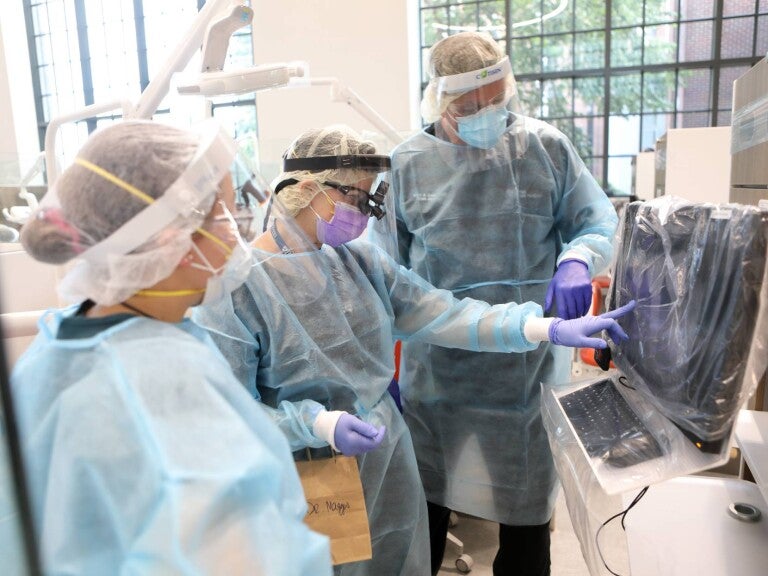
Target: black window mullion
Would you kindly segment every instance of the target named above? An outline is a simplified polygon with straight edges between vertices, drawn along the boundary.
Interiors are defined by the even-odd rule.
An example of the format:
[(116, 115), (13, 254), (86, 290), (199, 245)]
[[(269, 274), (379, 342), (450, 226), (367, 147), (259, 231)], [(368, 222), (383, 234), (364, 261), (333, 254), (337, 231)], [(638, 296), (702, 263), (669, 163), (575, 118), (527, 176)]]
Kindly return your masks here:
[(47, 124), (43, 110), (42, 97), (42, 89), (39, 75), (40, 69), (35, 38), (38, 32), (34, 27), (34, 23), (32, 13), (31, 0), (24, 0), (23, 7), (30, 64), (32, 76), (33, 91), (35, 102), (39, 146), (42, 151), (45, 147), (45, 135)]
[(676, 12), (677, 16), (676, 21), (676, 32), (675, 36), (677, 49), (676, 54), (675, 83), (675, 89), (673, 105), (673, 126), (677, 126), (678, 106), (678, 93), (680, 81), (680, 57), (681, 59), (680, 50), (681, 24), (681, 2), (677, 1), (676, 4)]
[(722, 32), (723, 12), (723, 0), (717, 0), (716, 5), (716, 14), (714, 24), (715, 29), (714, 34), (713, 48), (714, 52), (713, 57), (715, 64), (713, 68), (712, 103), (712, 110), (710, 122), (711, 126), (717, 126), (719, 102), (719, 86), (721, 53)]
[(140, 87), (142, 93), (149, 83), (148, 60), (148, 55), (146, 39), (146, 35), (144, 21), (143, 0), (133, 0), (135, 27), (135, 33), (137, 48), (137, 55), (139, 75)]
[(511, 50), (512, 36), (511, 29), (512, 31), (511, 8), (511, 4), (513, 0), (509, 0), (505, 2), (505, 38), (506, 54), (510, 57), (510, 61), (514, 67), (514, 62), (511, 62), (512, 58)]
[[(83, 87), (84, 103), (86, 106), (94, 104), (94, 92), (91, 65), (90, 49), (88, 39), (88, 30), (85, 4), (85, 0), (75, 0), (76, 31), (80, 56), (81, 72)], [(95, 118), (90, 118), (86, 120), (87, 129), (89, 133), (93, 132), (96, 128), (97, 123)]]
[[(546, 39), (543, 32), (543, 22), (539, 22), (539, 39), (540, 65), (539, 72), (542, 73), (544, 72), (543, 60), (544, 58), (544, 44)], [(543, 112), (543, 95), (544, 81), (543, 78), (540, 82), (542, 91), (542, 95), (541, 102), (540, 111)], [(544, 14), (544, 8), (543, 4), (544, 0), (540, 0), (539, 5), (540, 9), (539, 14)]]
[(752, 55), (757, 57), (758, 28), (758, 24), (759, 20), (758, 16), (759, 12), (759, 0), (755, 0), (755, 7), (753, 15), (754, 16), (753, 25), (753, 36)]
[[(644, 115), (644, 111), (645, 81), (647, 72), (641, 70), (640, 75), (640, 129), (638, 135), (638, 150), (642, 150), (642, 146)], [(640, 59), (641, 65), (645, 65), (645, 46), (647, 27), (646, 28), (647, 12), (647, 4), (646, 0), (643, 0), (642, 21), (642, 32), (641, 53), (641, 57)]]
[(675, 78), (674, 96), (673, 105), (673, 127), (678, 127), (677, 119), (679, 110), (678, 109), (678, 101), (679, 79), (680, 69), (678, 66), (675, 70), (674, 78)]
[(602, 171), (602, 187), (607, 190), (608, 184), (608, 165), (609, 135), (609, 123), (611, 100), (610, 80), (611, 76), (611, 36), (612, 0), (607, 0), (605, 14), (605, 47), (604, 70), (603, 74), (604, 78), (604, 107), (603, 118), (604, 122), (603, 129), (603, 145), (602, 158), (603, 162)]

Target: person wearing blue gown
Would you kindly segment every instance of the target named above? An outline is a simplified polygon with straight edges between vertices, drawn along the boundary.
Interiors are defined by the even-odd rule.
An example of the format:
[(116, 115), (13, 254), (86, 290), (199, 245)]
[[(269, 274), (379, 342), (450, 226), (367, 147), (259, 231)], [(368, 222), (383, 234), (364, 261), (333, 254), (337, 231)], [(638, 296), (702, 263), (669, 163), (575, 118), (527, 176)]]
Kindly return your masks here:
[[(329, 446), (343, 454), (357, 456), (369, 519), (373, 556), (370, 560), (335, 566), (336, 575), (407, 576), (429, 573), (427, 510), (410, 433), (388, 390), (394, 371), (393, 347), (396, 338), (429, 346), (501, 353), (526, 351), (551, 338), (567, 346), (606, 346), (604, 339), (587, 337), (605, 327), (614, 339), (624, 337), (615, 319), (623, 314), (566, 321), (542, 318), (541, 305), (525, 301), (492, 305), (471, 298), (457, 299), (450, 291), (436, 289), (417, 274), (397, 264), (387, 252), (362, 238), (373, 216), (385, 223), (386, 175), (390, 161), (347, 126), (307, 130), (293, 142), (283, 158), (283, 171), (275, 180), (275, 189), (264, 233), (252, 244), (254, 263), (246, 283), (229, 298), (195, 310), (194, 320), (209, 330), (238, 377), (254, 398), (263, 403), (285, 434), (297, 458), (304, 458), (308, 448), (316, 457), (330, 457)], [(514, 442), (505, 449), (519, 450)]]
[(227, 296), (246, 276), (251, 262), (241, 233), (251, 232), (258, 201), (234, 190), (231, 170), (236, 160), (236, 145), (217, 125), (208, 123), (193, 131), (146, 121), (124, 121), (95, 132), (48, 192), (21, 234), (23, 246), (36, 260), (59, 265), (74, 259), (59, 287), (62, 297), (78, 304), (45, 313), (39, 323), (39, 334), (14, 367), (11, 381), (44, 573), (101, 576), (107, 574), (209, 574), (310, 576), (332, 574), (328, 537), (310, 531), (303, 521), (307, 505), (286, 439), (259, 405), (251, 401), (208, 335), (185, 316), (189, 308)]
[[(614, 208), (567, 138), (553, 126), (521, 114), (512, 67), (501, 46), (486, 33), (464, 32), (440, 39), (429, 51), (430, 80), (424, 92), (421, 110), (427, 126), (393, 150), (390, 200), (396, 218), (398, 261), (441, 289), (449, 290), (458, 298), (470, 297), (496, 305), (506, 302), (532, 302), (563, 319), (582, 318), (591, 308), (592, 278), (603, 271), (612, 258), (612, 241), (618, 219)], [(442, 561), (451, 509), (500, 523), (500, 546), (494, 561), (494, 574), (549, 575), (549, 526), (559, 485), (540, 413), (540, 385), (569, 381), (571, 352), (552, 343), (526, 343), (516, 355), (457, 350), (414, 340), (403, 344), (400, 380), (402, 400), (429, 506), (433, 575)]]

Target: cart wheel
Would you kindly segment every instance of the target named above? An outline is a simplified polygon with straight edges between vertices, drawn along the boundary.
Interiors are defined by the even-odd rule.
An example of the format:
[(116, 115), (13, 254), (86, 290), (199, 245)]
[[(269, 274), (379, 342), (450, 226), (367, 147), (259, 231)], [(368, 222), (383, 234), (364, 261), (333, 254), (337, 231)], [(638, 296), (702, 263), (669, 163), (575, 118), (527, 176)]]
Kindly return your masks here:
[(462, 554), (455, 562), (456, 568), (463, 574), (469, 573), (472, 569), (474, 562), (470, 555), (466, 554)]
[(451, 528), (455, 527), (458, 523), (458, 516), (456, 512), (452, 511), (451, 511), (449, 515), (449, 519), (448, 524), (449, 528)]

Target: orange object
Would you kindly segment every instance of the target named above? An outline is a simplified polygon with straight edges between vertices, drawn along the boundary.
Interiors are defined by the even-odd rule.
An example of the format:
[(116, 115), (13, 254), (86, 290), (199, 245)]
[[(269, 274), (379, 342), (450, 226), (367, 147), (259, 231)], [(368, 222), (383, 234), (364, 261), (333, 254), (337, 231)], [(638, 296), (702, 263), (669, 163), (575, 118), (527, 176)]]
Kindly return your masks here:
[(399, 383), (399, 373), (401, 353), (401, 340), (396, 340), (394, 348), (394, 357), (395, 367), (394, 380)]
[[(606, 276), (598, 276), (593, 279), (592, 284), (592, 305), (590, 313), (594, 315), (600, 314), (603, 310), (603, 298), (602, 289), (610, 287), (610, 279)], [(583, 363), (593, 366), (598, 366), (594, 359), (594, 349), (590, 348), (582, 348), (578, 350), (580, 358)], [(616, 368), (613, 362), (610, 362), (610, 368)]]

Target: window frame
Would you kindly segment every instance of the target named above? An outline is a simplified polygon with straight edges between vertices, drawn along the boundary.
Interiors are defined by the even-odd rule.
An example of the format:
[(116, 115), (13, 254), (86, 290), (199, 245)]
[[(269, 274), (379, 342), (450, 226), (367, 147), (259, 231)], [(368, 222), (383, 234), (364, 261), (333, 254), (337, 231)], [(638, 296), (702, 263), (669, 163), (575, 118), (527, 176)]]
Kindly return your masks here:
[[(671, 0), (673, 18), (651, 20), (647, 12), (650, 0), (636, 0), (643, 5), (639, 21), (611, 25), (616, 2), (605, 0), (604, 28), (577, 27), (577, 7), (580, 0), (571, 0), (570, 29), (558, 28), (549, 32), (543, 21), (538, 23), (538, 33), (515, 34), (512, 19), (513, 7), (517, 0), (505, 0), (503, 17), (504, 31), (493, 35), (504, 47), (515, 70), (515, 59), (512, 53), (515, 41), (530, 40), (538, 44), (538, 60), (543, 63), (536, 72), (515, 73), (516, 82), (538, 87), (538, 117), (548, 122), (556, 121), (574, 123), (590, 118), (602, 123), (602, 150), (583, 159), (589, 162), (597, 160), (600, 169), (592, 172), (609, 195), (626, 195), (629, 191), (619, 191), (615, 194), (609, 183), (609, 165), (612, 159), (630, 158), (643, 150), (645, 122), (657, 122), (659, 117), (666, 114), (672, 118), (667, 128), (676, 128), (694, 114), (708, 114), (708, 126), (718, 126), (730, 119), (730, 104), (721, 100), (721, 75), (727, 70), (753, 66), (766, 55), (757, 53), (759, 22), (767, 20), (765, 2), (755, 0), (750, 14), (739, 13), (724, 15), (725, 0), (713, 0), (713, 11), (711, 15), (685, 18), (681, 11), (681, 0)], [(430, 46), (424, 43), (425, 11), (442, 9), (447, 17), (446, 25), (450, 34), (452, 9), (460, 7), (465, 12), (475, 9), (475, 29), (482, 29), (481, 8), (500, 3), (487, 0), (420, 0), (418, 4), (419, 30), (419, 56), (421, 67), (422, 91), (427, 85), (426, 52)], [(712, 48), (709, 58), (690, 61), (681, 58), (680, 40), (684, 25), (712, 21)], [(724, 23), (743, 18), (753, 18), (751, 56), (722, 58)], [(610, 154), (610, 120), (617, 116), (639, 116), (639, 122), (637, 150), (634, 154)], [(709, 106), (701, 110), (688, 110), (679, 97), (681, 74), (695, 74), (701, 70), (709, 70)], [(671, 99), (672, 107), (669, 111), (651, 111), (646, 109), (646, 76), (665, 72), (674, 74), (674, 94)], [(611, 81), (632, 74), (639, 75), (639, 111), (625, 114), (618, 114), (612, 110)], [(601, 79), (603, 87), (602, 113), (587, 116), (576, 113), (573, 85), (577, 80)], [(646, 63), (646, 30), (669, 25), (674, 28), (674, 58), (658, 63)], [(564, 80), (571, 81), (570, 113), (556, 117), (542, 115), (542, 96), (546, 89), (546, 84)], [(587, 69), (576, 69), (577, 37), (581, 34), (603, 32), (603, 66)], [(613, 31), (636, 29), (641, 31), (639, 64), (614, 65)], [(572, 60), (570, 69), (544, 72), (543, 65), (547, 38), (562, 37), (570, 35)], [(545, 0), (538, 0), (538, 14), (545, 14)]]

